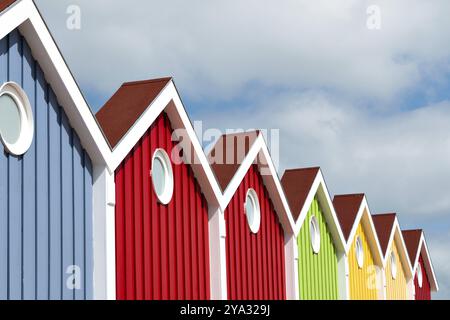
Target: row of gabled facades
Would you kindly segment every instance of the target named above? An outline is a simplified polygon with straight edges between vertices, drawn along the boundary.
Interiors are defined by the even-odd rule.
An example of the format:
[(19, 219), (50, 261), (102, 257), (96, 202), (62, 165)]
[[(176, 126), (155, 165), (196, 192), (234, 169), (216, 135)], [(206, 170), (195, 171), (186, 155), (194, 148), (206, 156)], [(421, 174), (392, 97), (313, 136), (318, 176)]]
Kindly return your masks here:
[(372, 214), (364, 194), (330, 196), (320, 168), (289, 169), (279, 178), (262, 133), (257, 131), (223, 135), (206, 155), (195, 133), (172, 78), (124, 83), (95, 116), (92, 113), (32, 0), (0, 0), (0, 6), (0, 285), (0, 299), (312, 299), (429, 299), (438, 286), (423, 232), (419, 230), (402, 230), (396, 213)]

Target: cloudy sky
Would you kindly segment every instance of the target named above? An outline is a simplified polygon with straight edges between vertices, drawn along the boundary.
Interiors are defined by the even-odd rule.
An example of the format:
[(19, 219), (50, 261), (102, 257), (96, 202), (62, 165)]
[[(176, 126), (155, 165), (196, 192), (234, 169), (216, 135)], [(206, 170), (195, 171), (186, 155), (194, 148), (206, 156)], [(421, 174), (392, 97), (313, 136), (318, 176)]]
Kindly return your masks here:
[[(192, 120), (203, 120), (203, 128), (251, 128), (280, 129), (280, 173), (287, 167), (321, 166), (331, 194), (366, 192), (372, 213), (398, 212), (402, 228), (424, 227), (441, 289), (435, 298), (450, 298), (450, 153), (450, 2), (446, 0), (422, 1), (418, 0), (372, 1), (351, 0), (333, 1), (306, 1), (296, 0), (274, 1), (248, 0), (207, 1), (89, 0), (35, 0), (93, 110), (97, 111), (123, 81), (173, 76)], [(81, 11), (81, 29), (71, 30), (67, 28), (69, 5), (77, 5)], [(370, 5), (376, 5), (380, 13), (380, 29), (367, 28), (372, 16), (366, 11)]]

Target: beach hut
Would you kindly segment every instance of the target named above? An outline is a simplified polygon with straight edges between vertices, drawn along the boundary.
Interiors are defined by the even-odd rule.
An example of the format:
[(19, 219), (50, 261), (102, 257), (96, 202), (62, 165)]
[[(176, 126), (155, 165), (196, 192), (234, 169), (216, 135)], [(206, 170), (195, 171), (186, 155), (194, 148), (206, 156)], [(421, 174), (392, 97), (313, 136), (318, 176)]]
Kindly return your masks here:
[(339, 220), (346, 242), (346, 247), (348, 270), (348, 281), (349, 299), (354, 300), (374, 300), (383, 299), (383, 257), (375, 228), (366, 198), (364, 194), (351, 194), (349, 195), (336, 195), (333, 200), (333, 204)]
[(276, 172), (262, 134), (259, 130), (221, 136), (209, 154), (209, 160), (223, 193), (221, 206), (222, 212), (217, 214), (223, 226), (221, 258), (222, 263), (225, 267), (225, 274), (222, 278), (226, 283), (227, 298), (232, 300), (263, 299), (280, 299), (293, 298), (294, 272), (293, 268), (286, 272), (286, 263), (293, 267), (293, 252), (285, 253), (285, 245), (292, 242), (292, 231), (293, 221)]
[(384, 271), (383, 275), (384, 293), (385, 300), (405, 300), (412, 299), (413, 293), (412, 269), (407, 250), (399, 224), (397, 217), (395, 213), (373, 215), (372, 217), (377, 233), (383, 256)]
[(92, 299), (94, 295), (93, 197), (98, 185), (95, 180), (96, 173), (105, 169), (109, 149), (93, 116), (34, 3), (30, 0), (1, 0), (0, 5), (0, 299)]
[(432, 292), (437, 292), (439, 288), (437, 280), (426, 241), (424, 233), (421, 229), (416, 230), (405, 230), (402, 232), (405, 243), (408, 250), (409, 258), (412, 266), (412, 270), (414, 278), (414, 300), (431, 300)]
[[(105, 269), (114, 278), (108, 278), (107, 291), (118, 300), (146, 299), (151, 300), (186, 299), (191, 300), (211, 298), (209, 213), (218, 210), (220, 191), (173, 82), (171, 78), (149, 80), (124, 83), (97, 113), (96, 117), (109, 143), (112, 154), (111, 166), (113, 173), (105, 173), (105, 189), (114, 194), (113, 200), (107, 203), (110, 207), (104, 215), (115, 216), (114, 220), (107, 221), (108, 229), (115, 237), (106, 243)], [(213, 276), (219, 272), (213, 271)]]
[(298, 281), (297, 294), (300, 299), (328, 300), (337, 299), (347, 299), (345, 265), (346, 261), (345, 248), (345, 242), (333, 204), (331, 200), (320, 168), (289, 169), (284, 172), (281, 182), (292, 212), (295, 224), (294, 232), (296, 235), (295, 248), (297, 252), (295, 265)]

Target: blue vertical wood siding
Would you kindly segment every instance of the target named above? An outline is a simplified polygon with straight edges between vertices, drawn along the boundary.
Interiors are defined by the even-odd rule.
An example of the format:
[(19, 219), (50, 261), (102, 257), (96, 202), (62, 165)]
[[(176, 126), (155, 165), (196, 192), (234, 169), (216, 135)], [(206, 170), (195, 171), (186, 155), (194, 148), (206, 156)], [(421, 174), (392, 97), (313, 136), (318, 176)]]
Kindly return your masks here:
[[(31, 148), (22, 156), (18, 157), (7, 154), (0, 142), (0, 299), (92, 299), (93, 264), (92, 251), (92, 165), (89, 157), (83, 148), (64, 111), (58, 104), (56, 96), (47, 82), (39, 64), (34, 60), (30, 48), (17, 30), (0, 40), (0, 85), (8, 81), (13, 81), (21, 85), (27, 94), (32, 107), (35, 124), (35, 134)], [(80, 271), (79, 278), (73, 282), (71, 265)], [(79, 283), (79, 289), (74, 285)]]

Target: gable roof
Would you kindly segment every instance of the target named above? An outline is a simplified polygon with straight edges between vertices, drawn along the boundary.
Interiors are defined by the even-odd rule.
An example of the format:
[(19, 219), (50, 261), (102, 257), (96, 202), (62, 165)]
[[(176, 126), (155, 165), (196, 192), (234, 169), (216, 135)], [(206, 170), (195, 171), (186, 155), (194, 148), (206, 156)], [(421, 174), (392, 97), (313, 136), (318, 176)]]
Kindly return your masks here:
[(405, 243), (402, 232), (400, 228), (397, 216), (395, 213), (386, 213), (380, 214), (372, 215), (372, 219), (374, 223), (377, 233), (379, 241), (383, 254), (383, 264), (385, 267), (390, 256), (391, 248), (394, 242), (396, 243), (397, 247), (397, 251), (401, 261), (406, 278), (409, 279), (413, 276), (412, 266), (409, 259), (408, 250)]
[(17, 1), (18, 0), (0, 0), (0, 12), (1, 12), (6, 9)]
[(320, 168), (318, 167), (309, 168), (289, 169), (284, 172), (281, 182), (293, 216), (295, 225), (294, 234), (298, 236), (313, 201), (315, 197), (317, 197), (321, 207), (322, 212), (333, 240), (335, 246), (338, 251), (345, 252), (345, 240), (332, 202)]
[(372, 217), (377, 233), (381, 248), (384, 256), (385, 256), (387, 251), (391, 234), (394, 224), (396, 217), (396, 213), (387, 213), (385, 214), (380, 214), (372, 215)]
[(294, 221), (297, 221), (301, 211), (311, 190), (315, 179), (320, 171), (320, 167), (314, 167), (310, 168), (289, 169), (285, 171), (282, 177), (281, 182), (293, 215)]
[(379, 266), (384, 266), (384, 260), (383, 255), (377, 234), (366, 198), (363, 193), (356, 194), (336, 195), (333, 200), (333, 203), (343, 231), (346, 242), (346, 253), (349, 251), (357, 231), (357, 228), (360, 223), (363, 225), (366, 232), (366, 237), (369, 243), (374, 260)]
[(284, 230), (289, 233), (294, 233), (294, 223), (290, 209), (273, 162), (261, 131), (254, 131), (225, 135), (221, 136), (213, 147), (208, 156), (209, 161), (222, 190), (222, 195), (221, 208), (224, 212), (244, 178), (249, 169), (253, 164), (257, 164), (260, 170), (265, 170), (265, 173), (260, 175), (269, 194), (275, 210), (282, 225)]
[(338, 195), (334, 196), (333, 203), (336, 212), (346, 241), (348, 241), (353, 226), (364, 198), (364, 194), (348, 194), (344, 195)]
[(77, 133), (80, 139), (82, 145), (89, 155), (93, 163), (94, 167), (107, 166), (111, 155), (107, 142), (102, 133), (92, 112), (80, 90), (60, 51), (55, 42), (36, 6), (32, 0), (2, 0), (0, 3), (0, 39), (2, 39), (14, 30), (18, 29), (27, 42), (31, 49), (33, 56), (38, 62), (45, 76), (46, 80), (52, 88), (55, 93), (58, 103), (64, 110), (72, 127)]
[(208, 159), (214, 172), (222, 191), (224, 191), (229, 184), (249, 152), (251, 147), (255, 142), (260, 131), (252, 131), (250, 132), (245, 132), (230, 134), (225, 134), (220, 137), (208, 155)]
[(402, 233), (407, 247), (410, 260), (411, 264), (414, 265), (416, 258), (418, 255), (421, 238), (422, 234), (422, 230), (418, 229), (419, 230), (403, 230)]
[(164, 88), (171, 80), (170, 78), (157, 79), (124, 83), (97, 113), (96, 117), (112, 149), (113, 149), (137, 121), (142, 114), (161, 92)]
[(426, 272), (432, 291), (438, 291), (439, 287), (428, 248), (423, 230), (403, 230), (402, 232), (409, 255), (411, 260), (412, 270), (413, 274), (415, 275), (419, 261), (420, 254), (422, 255), (423, 261), (425, 266)]

